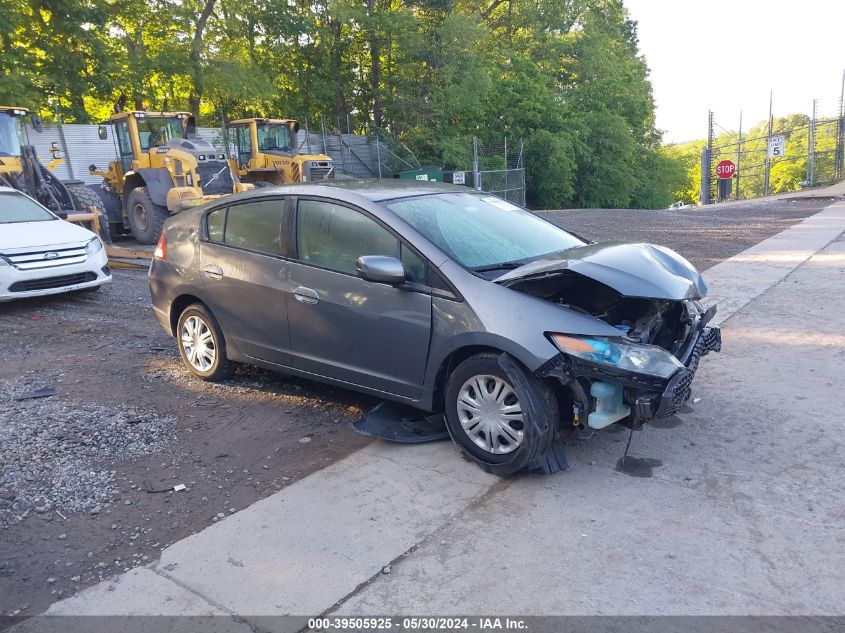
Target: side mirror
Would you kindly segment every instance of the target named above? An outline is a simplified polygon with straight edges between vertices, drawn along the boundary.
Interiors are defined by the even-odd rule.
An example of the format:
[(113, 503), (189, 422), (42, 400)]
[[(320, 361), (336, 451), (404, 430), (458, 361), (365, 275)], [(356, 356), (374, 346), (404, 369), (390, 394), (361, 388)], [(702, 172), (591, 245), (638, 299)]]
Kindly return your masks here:
[(100, 140), (106, 140), (108, 137), (108, 131), (106, 126), (104, 125), (99, 125), (98, 128), (98, 136)]
[(402, 262), (393, 257), (372, 255), (359, 257), (356, 263), (356, 269), (359, 277), (367, 281), (395, 285), (403, 283), (406, 279), (406, 274)]
[(90, 173), (97, 171), (97, 167), (96, 164), (91, 163), (88, 167)]
[(33, 113), (32, 118), (32, 125), (34, 130), (38, 133), (43, 133), (43, 121), (39, 115)]

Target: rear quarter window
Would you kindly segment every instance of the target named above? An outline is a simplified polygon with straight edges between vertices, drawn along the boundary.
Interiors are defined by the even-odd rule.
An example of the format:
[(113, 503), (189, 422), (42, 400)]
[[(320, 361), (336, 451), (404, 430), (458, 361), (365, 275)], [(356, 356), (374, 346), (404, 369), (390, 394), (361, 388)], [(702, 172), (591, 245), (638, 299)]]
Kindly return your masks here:
[(223, 242), (224, 231), (225, 225), (227, 208), (225, 207), (211, 212), (206, 219), (208, 240), (215, 242)]
[(215, 210), (206, 216), (206, 230), (209, 241), (225, 244), (231, 246), (273, 255), (278, 255), (282, 253), (281, 233), (285, 202), (281, 198), (243, 203)]

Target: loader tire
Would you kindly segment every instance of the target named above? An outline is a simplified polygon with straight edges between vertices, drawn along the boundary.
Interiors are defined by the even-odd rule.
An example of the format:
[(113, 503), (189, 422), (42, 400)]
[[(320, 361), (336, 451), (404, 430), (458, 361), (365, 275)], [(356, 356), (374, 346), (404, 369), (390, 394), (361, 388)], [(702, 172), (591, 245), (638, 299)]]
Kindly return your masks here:
[(137, 187), (128, 195), (127, 208), (129, 224), (132, 235), (139, 244), (152, 245), (158, 241), (164, 223), (170, 214), (166, 208), (153, 202), (146, 187)]
[[(67, 186), (75, 207), (77, 213), (89, 213), (92, 206), (100, 214), (99, 218), (98, 231), (100, 237), (104, 243), (109, 244), (112, 242), (109, 224), (108, 213), (102, 201), (95, 191), (83, 185)], [(90, 230), (94, 230), (87, 221), (83, 223)]]

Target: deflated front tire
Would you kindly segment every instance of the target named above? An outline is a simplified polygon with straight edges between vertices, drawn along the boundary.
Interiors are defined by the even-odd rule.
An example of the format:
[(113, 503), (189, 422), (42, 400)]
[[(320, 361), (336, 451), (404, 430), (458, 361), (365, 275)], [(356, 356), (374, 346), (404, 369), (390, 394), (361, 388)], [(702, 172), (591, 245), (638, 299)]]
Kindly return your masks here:
[(515, 359), (508, 354), (482, 353), (471, 357), (459, 364), (452, 373), (447, 384), (445, 409), (448, 430), (455, 443), (484, 470), (499, 476), (507, 476), (525, 469), (552, 472), (567, 467), (561, 450), (556, 446), (558, 418), (557, 400), (553, 391), (543, 382), (531, 374)]

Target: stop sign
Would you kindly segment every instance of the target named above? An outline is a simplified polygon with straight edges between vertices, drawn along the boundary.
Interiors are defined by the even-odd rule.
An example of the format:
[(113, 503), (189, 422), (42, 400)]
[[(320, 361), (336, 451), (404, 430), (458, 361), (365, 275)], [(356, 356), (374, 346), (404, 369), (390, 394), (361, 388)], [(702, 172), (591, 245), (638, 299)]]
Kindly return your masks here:
[(730, 160), (723, 160), (717, 164), (716, 169), (716, 175), (721, 179), (728, 179), (733, 177), (736, 171), (736, 167), (734, 163)]

